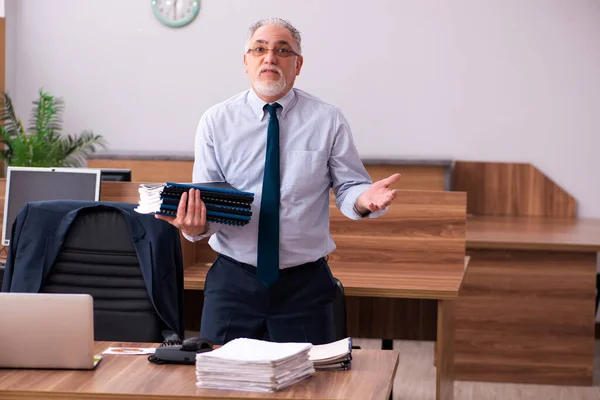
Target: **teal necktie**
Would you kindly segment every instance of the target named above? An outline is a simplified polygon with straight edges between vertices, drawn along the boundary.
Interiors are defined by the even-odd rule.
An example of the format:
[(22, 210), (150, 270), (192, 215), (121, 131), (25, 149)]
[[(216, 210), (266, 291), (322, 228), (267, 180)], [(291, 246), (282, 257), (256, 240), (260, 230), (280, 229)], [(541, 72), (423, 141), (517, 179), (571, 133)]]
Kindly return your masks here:
[(259, 280), (268, 287), (277, 281), (279, 274), (279, 244), (280, 240), (279, 221), (280, 195), (280, 155), (279, 132), (279, 124), (276, 111), (281, 105), (277, 103), (264, 105), (270, 116), (268, 127), (264, 175), (263, 180), (261, 204), (259, 217), (257, 263), (257, 275)]

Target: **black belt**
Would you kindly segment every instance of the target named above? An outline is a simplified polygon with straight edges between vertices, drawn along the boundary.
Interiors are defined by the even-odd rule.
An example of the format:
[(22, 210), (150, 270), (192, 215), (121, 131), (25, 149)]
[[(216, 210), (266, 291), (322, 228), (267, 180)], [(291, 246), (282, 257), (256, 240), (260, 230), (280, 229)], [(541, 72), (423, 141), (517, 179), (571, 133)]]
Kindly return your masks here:
[[(318, 268), (326, 263), (326, 258), (322, 257), (315, 261), (310, 262), (291, 267), (284, 268), (279, 270), (279, 276), (287, 276), (291, 274), (307, 270), (314, 269)], [(256, 274), (257, 267), (246, 263), (241, 262), (223, 254), (219, 253), (217, 257), (221, 257), (242, 268), (254, 274)]]

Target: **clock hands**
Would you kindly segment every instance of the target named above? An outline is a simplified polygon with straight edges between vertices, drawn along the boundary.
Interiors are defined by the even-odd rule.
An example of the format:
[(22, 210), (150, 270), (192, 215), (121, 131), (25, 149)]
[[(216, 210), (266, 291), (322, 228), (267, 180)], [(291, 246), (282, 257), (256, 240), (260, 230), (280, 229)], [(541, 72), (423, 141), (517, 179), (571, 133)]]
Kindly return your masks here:
[(177, 18), (177, 1), (179, 0), (174, 0), (173, 6), (174, 14), (174, 20), (178, 19)]

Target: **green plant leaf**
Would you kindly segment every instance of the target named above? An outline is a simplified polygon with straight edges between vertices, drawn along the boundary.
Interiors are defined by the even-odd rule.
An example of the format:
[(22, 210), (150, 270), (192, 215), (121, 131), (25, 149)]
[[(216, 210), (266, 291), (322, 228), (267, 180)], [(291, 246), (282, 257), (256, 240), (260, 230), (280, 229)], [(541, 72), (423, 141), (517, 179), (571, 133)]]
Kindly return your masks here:
[(29, 127), (29, 131), (36, 135), (42, 140), (46, 139), (51, 139), (62, 131), (62, 115), (64, 108), (64, 103), (62, 99), (56, 98), (52, 95), (40, 89), (39, 94), (39, 99), (33, 102), (34, 106), (30, 116)]
[(72, 135), (62, 135), (62, 114), (65, 102), (40, 89), (39, 94), (39, 99), (33, 101), (34, 106), (31, 112), (28, 132), (24, 129), (21, 120), (16, 117), (9, 94), (5, 93), (0, 114), (0, 122), (4, 122), (4, 126), (0, 126), (0, 139), (4, 144), (4, 148), (0, 150), (0, 159), (4, 159), (7, 165), (37, 167), (80, 167), (85, 165), (87, 157), (99, 147), (105, 148), (106, 144), (102, 136), (96, 135), (91, 131), (83, 131), (80, 136)]
[(66, 156), (64, 163), (65, 166), (79, 167), (84, 165), (88, 156), (96, 151), (96, 146), (106, 148), (106, 144), (104, 140), (101, 136), (93, 134), (91, 131), (85, 131), (78, 137), (69, 135), (66, 137), (61, 138), (63, 152)]
[(20, 119), (16, 116), (13, 105), (12, 100), (8, 94), (9, 93), (4, 92), (0, 103), (1, 110), (0, 115), (0, 121), (4, 126), (5, 129), (8, 136), (13, 137), (19, 134), (23, 134), (24, 130), (23, 125)]

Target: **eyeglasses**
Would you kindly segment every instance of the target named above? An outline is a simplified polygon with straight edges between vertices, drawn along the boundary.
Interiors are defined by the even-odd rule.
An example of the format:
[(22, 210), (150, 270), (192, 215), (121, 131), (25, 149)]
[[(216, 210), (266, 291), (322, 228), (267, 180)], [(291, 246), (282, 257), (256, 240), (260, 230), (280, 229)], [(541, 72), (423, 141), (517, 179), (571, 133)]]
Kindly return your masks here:
[(272, 49), (269, 49), (263, 46), (259, 46), (252, 48), (248, 49), (247, 53), (248, 53), (256, 57), (260, 57), (268, 54), (269, 50), (273, 51), (274, 55), (281, 58), (287, 58), (294, 55), (296, 56), (300, 56), (299, 54), (288, 48), (284, 47), (276, 47)]

